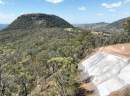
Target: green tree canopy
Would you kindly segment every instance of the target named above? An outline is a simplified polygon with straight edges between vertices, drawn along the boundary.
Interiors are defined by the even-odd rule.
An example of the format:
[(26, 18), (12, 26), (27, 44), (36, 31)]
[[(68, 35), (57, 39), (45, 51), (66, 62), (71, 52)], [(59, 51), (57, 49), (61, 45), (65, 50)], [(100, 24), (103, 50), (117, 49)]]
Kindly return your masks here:
[(130, 36), (130, 16), (127, 21), (124, 25), (124, 28), (128, 33)]

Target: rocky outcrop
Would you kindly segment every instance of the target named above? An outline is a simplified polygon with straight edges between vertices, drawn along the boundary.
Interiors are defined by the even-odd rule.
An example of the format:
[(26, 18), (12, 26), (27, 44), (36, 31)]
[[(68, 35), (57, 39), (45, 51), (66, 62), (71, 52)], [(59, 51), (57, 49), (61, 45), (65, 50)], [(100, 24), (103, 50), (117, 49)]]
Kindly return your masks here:
[[(130, 65), (129, 58), (126, 58), (130, 55), (125, 54), (124, 48), (125, 50), (129, 50), (129, 45), (128, 43), (126, 48), (126, 44), (124, 47), (120, 46), (117, 47), (117, 49), (120, 49), (120, 51), (116, 50), (116, 47), (115, 45), (114, 48), (110, 47), (112, 48), (110, 49), (114, 49), (110, 51), (106, 50), (108, 47), (99, 51), (98, 51), (92, 55), (88, 58), (87, 58), (79, 65), (79, 69), (82, 70), (81, 73), (82, 79), (84, 79), (88, 77), (89, 76), (93, 77), (93, 79), (91, 81), (97, 88), (99, 92), (100, 96), (107, 96), (111, 93), (120, 89), (130, 84)], [(130, 95), (109, 95), (112, 96), (128, 96)], [(126, 52), (127, 53), (129, 53), (129, 51)], [(120, 53), (124, 52), (123, 53), (123, 54)], [(115, 93), (117, 94), (119, 92)], [(127, 87), (126, 90), (128, 89)], [(114, 92), (113, 94), (115, 94)], [(119, 48), (120, 47), (122, 48)]]

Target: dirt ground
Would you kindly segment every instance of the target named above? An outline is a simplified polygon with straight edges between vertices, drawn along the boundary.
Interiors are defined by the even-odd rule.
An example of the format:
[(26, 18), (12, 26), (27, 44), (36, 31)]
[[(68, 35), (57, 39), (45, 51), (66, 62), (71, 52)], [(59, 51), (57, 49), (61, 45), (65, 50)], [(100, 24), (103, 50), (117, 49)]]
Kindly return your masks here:
[(130, 96), (130, 85), (127, 86), (121, 89), (110, 94), (109, 96)]
[(119, 55), (125, 57), (130, 58), (130, 43), (126, 43), (124, 44), (120, 44), (112, 45), (104, 47), (103, 47), (96, 49), (96, 51), (100, 51), (110, 53), (115, 55)]

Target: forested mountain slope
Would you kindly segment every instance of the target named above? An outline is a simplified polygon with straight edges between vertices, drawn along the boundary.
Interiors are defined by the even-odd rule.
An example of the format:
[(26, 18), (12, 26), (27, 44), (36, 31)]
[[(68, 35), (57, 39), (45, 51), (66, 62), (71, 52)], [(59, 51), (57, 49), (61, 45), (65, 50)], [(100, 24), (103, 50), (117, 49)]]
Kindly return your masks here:
[(73, 26), (63, 19), (55, 15), (51, 15), (38, 13), (36, 14), (25, 14), (20, 16), (13, 22), (11, 22), (13, 23), (9, 25), (7, 29), (30, 29), (38, 27), (39, 28), (50, 28), (54, 27), (63, 28), (72, 28)]

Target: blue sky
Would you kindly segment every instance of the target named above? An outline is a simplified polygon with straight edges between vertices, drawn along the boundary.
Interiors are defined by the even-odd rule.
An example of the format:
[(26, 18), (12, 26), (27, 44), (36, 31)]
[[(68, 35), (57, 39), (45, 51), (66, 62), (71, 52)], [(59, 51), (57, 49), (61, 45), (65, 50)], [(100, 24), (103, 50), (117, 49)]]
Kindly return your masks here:
[(20, 15), (22, 14), (31, 13), (41, 13), (54, 14), (59, 16), (63, 18), (71, 23), (75, 24), (80, 23), (86, 23), (105, 22), (112, 22), (122, 18), (130, 16), (130, 0), (0, 0), (0, 23), (10, 23)]

